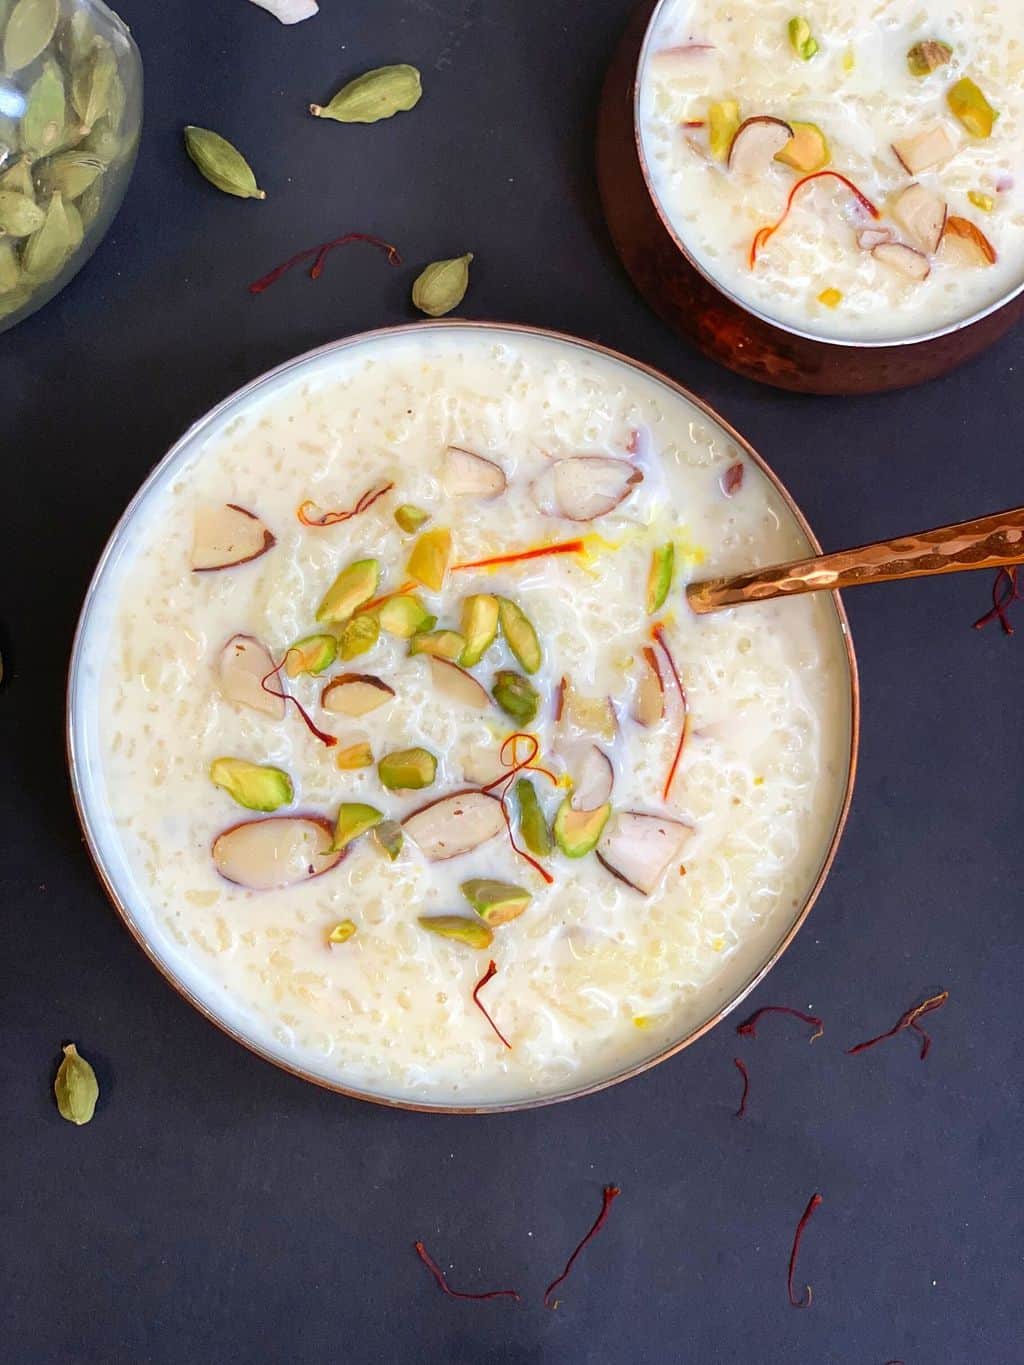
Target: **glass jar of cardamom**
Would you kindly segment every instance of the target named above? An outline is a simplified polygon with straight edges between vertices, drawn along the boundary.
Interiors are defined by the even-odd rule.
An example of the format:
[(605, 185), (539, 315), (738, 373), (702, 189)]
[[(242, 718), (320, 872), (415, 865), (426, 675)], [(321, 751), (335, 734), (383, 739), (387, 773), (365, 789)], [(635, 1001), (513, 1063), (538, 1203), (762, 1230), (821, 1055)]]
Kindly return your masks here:
[(13, 326), (52, 298), (84, 265), (104, 235), (122, 201), (134, 164), (141, 125), (143, 64), (126, 25), (99, 0), (0, 0), (0, 332)]

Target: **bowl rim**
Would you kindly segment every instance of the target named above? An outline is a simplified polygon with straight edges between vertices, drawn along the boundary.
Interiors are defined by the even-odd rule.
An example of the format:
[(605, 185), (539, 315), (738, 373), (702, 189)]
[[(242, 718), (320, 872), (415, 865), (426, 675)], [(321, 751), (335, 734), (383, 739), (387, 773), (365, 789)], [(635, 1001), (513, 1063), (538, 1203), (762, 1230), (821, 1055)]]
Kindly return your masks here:
[[(822, 345), (849, 350), (881, 350), (922, 345), (963, 331), (1000, 311), (1024, 293), (1024, 277), (1010, 290), (986, 306), (963, 318), (926, 332), (886, 338), (864, 338), (834, 337), (803, 329), (774, 317), (741, 298), (707, 270), (686, 245), (669, 216), (656, 190), (646, 155), (642, 131), (640, 103), (642, 79), (649, 60), (654, 28), (661, 13), (672, 0), (653, 0), (653, 6), (645, 29), (633, 75), (632, 114), (636, 152), (647, 193), (666, 232), (687, 263), (711, 286), (743, 312), (785, 334)], [(652, 0), (641, 0), (642, 5)]]
[(75, 702), (80, 684), (83, 649), (96, 596), (110, 560), (152, 486), (184, 451), (231, 411), (288, 374), (326, 356), (377, 341), (432, 332), (475, 332), (504, 333), (552, 341), (623, 364), (689, 402), (720, 428), (758, 468), (780, 496), (816, 554), (821, 552), (820, 544), (785, 484), (752, 445), (707, 403), (661, 371), (601, 343), (540, 326), (480, 320), (444, 319), (386, 326), (340, 338), (286, 360), (238, 388), (193, 422), (148, 472), (109, 535), (86, 589), (76, 626), (67, 672), (65, 745), (71, 792), (88, 853), (104, 892), (140, 949), (177, 993), (224, 1034), (260, 1058), (305, 1081), (335, 1093), (389, 1108), (444, 1115), (493, 1114), (518, 1112), (582, 1098), (642, 1074), (690, 1046), (727, 1016), (752, 992), (788, 948), (811, 911), (832, 868), (850, 810), (857, 769), (860, 732), (860, 686), (857, 662), (846, 612), (838, 592), (830, 594), (844, 646), (850, 690), (849, 751), (846, 781), (829, 842), (814, 882), (799, 909), (765, 959), (711, 1015), (660, 1050), (609, 1075), (565, 1091), (507, 1101), (480, 1104), (432, 1103), (380, 1094), (327, 1078), (281, 1057), (222, 1018), (163, 961), (135, 918), (105, 864), (97, 832), (103, 822), (90, 811), (80, 780)]

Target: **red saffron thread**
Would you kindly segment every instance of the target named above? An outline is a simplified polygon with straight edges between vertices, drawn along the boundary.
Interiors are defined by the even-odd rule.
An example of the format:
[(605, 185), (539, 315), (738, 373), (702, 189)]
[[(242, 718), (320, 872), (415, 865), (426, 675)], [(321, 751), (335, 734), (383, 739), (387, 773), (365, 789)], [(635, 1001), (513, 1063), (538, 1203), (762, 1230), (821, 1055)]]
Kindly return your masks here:
[(330, 251), (341, 245), (357, 241), (365, 242), (384, 252), (390, 264), (401, 265), (402, 259), (396, 247), (374, 236), (361, 233), (349, 233), (335, 239), (301, 251), (273, 269), (266, 275), (248, 286), (250, 293), (259, 295), (295, 266), (312, 257), (316, 258), (310, 273), (311, 278), (319, 279)]
[(762, 227), (755, 235), (750, 249), (749, 264), (752, 270), (756, 264), (758, 253), (771, 237), (783, 226), (789, 215), (797, 195), (808, 184), (816, 180), (828, 177), (836, 179), (853, 193), (862, 207), (866, 209), (875, 220), (881, 217), (879, 210), (850, 179), (836, 171), (830, 170), (822, 170), (809, 175), (797, 182), (790, 192), (784, 212), (774, 225)]
[(485, 1300), (503, 1297), (513, 1297), (518, 1303), (522, 1298), (515, 1290), (506, 1289), (475, 1293), (466, 1292), (455, 1290), (449, 1285), (443, 1272), (427, 1251), (422, 1241), (416, 1241), (413, 1245), (420, 1259), (426, 1266), (445, 1295), (455, 1298), (473, 1300)]
[(373, 611), (385, 603), (397, 596), (403, 595), (412, 591), (418, 586), (415, 581), (407, 580), (402, 586), (390, 592), (372, 599), (361, 605), (354, 614), (359, 615)]
[(290, 651), (286, 651), (280, 662), (261, 679), (260, 685), (262, 689), (270, 695), (280, 698), (286, 703), (291, 702), (296, 708), (304, 723), (312, 734), (327, 747), (334, 747), (338, 742), (336, 737), (321, 730), (316, 726), (298, 699), (285, 691), (277, 691), (267, 686), (268, 680), (278, 674), (285, 662)]
[(554, 884), (555, 879), (535, 858), (516, 843), (507, 806), (507, 789), (498, 796), (512, 850), (531, 865), (539, 874), (548, 885)]
[[(482, 787), (481, 791), (488, 792), (510, 779), (520, 772), (526, 769), (540, 773), (549, 779), (553, 784), (557, 785), (557, 779), (554, 774), (542, 766), (535, 763), (540, 747), (539, 743), (535, 736), (527, 732), (514, 732), (503, 741), (499, 754), (499, 760), (509, 770)], [(527, 757), (521, 761), (516, 758), (519, 740), (524, 740), (532, 747)], [(505, 758), (506, 750), (511, 743), (511, 758)]]
[(998, 618), (1003, 631), (1007, 635), (1014, 635), (1014, 628), (1007, 614), (1009, 606), (1015, 601), (1024, 600), (1024, 595), (1019, 590), (1017, 565), (1009, 568), (1000, 568), (995, 575), (992, 587), (993, 608), (973, 623), (973, 629), (981, 629), (992, 620)]
[(531, 560), (549, 556), (583, 552), (585, 547), (582, 540), (576, 540), (551, 544), (524, 551), (512, 552), (476, 561), (460, 563), (451, 566), (451, 572), (482, 568)]
[(775, 1013), (783, 1013), (799, 1019), (816, 1030), (809, 1041), (813, 1042), (823, 1035), (824, 1027), (822, 1019), (787, 1006), (773, 1006), (760, 1007), (746, 1020), (737, 1026), (736, 1031), (738, 1035), (756, 1038), (756, 1031), (757, 1023), (763, 1015)]
[(792, 1307), (810, 1307), (813, 1297), (810, 1284), (805, 1286), (805, 1298), (797, 1299), (794, 1293), (793, 1280), (801, 1241), (806, 1227), (818, 1206), (822, 1203), (822, 1195), (814, 1192), (796, 1228), (789, 1260), (787, 1287), (789, 1301)]
[(511, 1044), (497, 1026), (493, 1018), (479, 998), (479, 992), (499, 972), (495, 962), (491, 960), (485, 973), (477, 983), (472, 993), (472, 999), (487, 1020), (494, 1032), (507, 1049), (511, 1049)]
[(743, 1086), (740, 1104), (733, 1117), (740, 1118), (745, 1115), (750, 1085), (748, 1071), (742, 1059), (738, 1057), (734, 1059), (734, 1064), (740, 1073), (743, 1081)]
[(652, 628), (652, 637), (663, 651), (672, 673), (679, 695), (682, 711), (682, 723), (678, 743), (667, 775), (662, 794), (663, 800), (668, 801), (672, 787), (682, 755), (689, 728), (688, 699), (673, 657), (664, 638), (664, 627), (659, 623)]
[(365, 511), (379, 499), (394, 488), (394, 483), (390, 482), (377, 488), (372, 488), (363, 493), (353, 508), (346, 510), (330, 511), (314, 516), (306, 509), (316, 509), (316, 504), (311, 500), (304, 500), (298, 508), (296, 514), (299, 520), (304, 526), (321, 528), (345, 522)]
[(556, 1308), (559, 1301), (549, 1303), (550, 1295), (568, 1276), (578, 1256), (601, 1229), (607, 1219), (613, 1201), (622, 1192), (619, 1187), (612, 1185), (604, 1186), (602, 1207), (593, 1224), (571, 1254), (561, 1274), (549, 1284), (544, 1294), (544, 1307)]
[(912, 1029), (922, 1038), (920, 1053), (920, 1060), (925, 1060), (931, 1047), (931, 1037), (917, 1022), (920, 1017), (941, 1007), (947, 1002), (949, 995), (948, 991), (943, 991), (926, 1000), (921, 1004), (906, 1011), (892, 1028), (847, 1050), (847, 1055), (854, 1055), (871, 1048), (905, 1030)]

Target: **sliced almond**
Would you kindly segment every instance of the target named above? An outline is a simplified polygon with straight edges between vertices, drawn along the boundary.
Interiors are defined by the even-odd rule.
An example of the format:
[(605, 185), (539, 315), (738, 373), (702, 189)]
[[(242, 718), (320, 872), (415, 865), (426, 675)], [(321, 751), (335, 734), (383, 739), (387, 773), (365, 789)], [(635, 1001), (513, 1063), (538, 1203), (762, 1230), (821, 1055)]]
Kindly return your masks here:
[(923, 282), (930, 274), (931, 266), (927, 257), (914, 248), (899, 242), (891, 242), (878, 245), (871, 251), (874, 257), (914, 282)]
[(620, 880), (645, 895), (650, 895), (656, 888), (666, 869), (678, 856), (684, 844), (693, 832), (690, 827), (672, 819), (638, 812), (619, 812), (609, 823), (597, 847), (597, 856), (604, 867)]
[(946, 222), (942, 245), (943, 257), (957, 264), (968, 266), (992, 266), (998, 259), (996, 250), (985, 234), (971, 221), (958, 216), (950, 216)]
[(221, 570), (249, 562), (261, 556), (275, 545), (276, 539), (261, 519), (251, 512), (234, 504), (206, 505), (199, 507), (196, 514), (191, 562), (194, 573)]
[(894, 141), (891, 146), (897, 158), (909, 174), (916, 176), (928, 170), (944, 166), (959, 149), (944, 125), (935, 125), (916, 134)]
[(212, 844), (212, 855), (217, 870), (226, 880), (252, 890), (267, 890), (291, 886), (318, 876), (334, 868), (343, 858), (345, 852), (333, 849), (334, 830), (329, 822), (318, 817), (280, 816), (244, 822), (223, 831)]
[(531, 484), (531, 496), (542, 514), (580, 522), (591, 521), (610, 512), (620, 505), (644, 479), (643, 473), (628, 461), (600, 456), (578, 456), (556, 461)]
[(260, 683), (274, 671), (274, 662), (265, 646), (255, 637), (239, 634), (232, 637), (224, 646), (218, 659), (218, 677), (221, 693), (229, 702), (251, 708), (276, 720), (283, 720), (285, 712), (285, 700), (264, 689)]
[(471, 674), (451, 661), (438, 657), (428, 656), (433, 685), (437, 692), (455, 703), (478, 710), (487, 709), (491, 704), (491, 700), (486, 690)]
[(570, 800), (573, 810), (589, 811), (605, 804), (610, 798), (614, 782), (614, 768), (608, 755), (595, 744), (585, 744), (580, 753), (570, 757), (570, 773), (575, 782)]
[(385, 704), (396, 696), (395, 690), (374, 675), (347, 673), (334, 678), (323, 690), (321, 697), (321, 705), (327, 712), (353, 717), (363, 716)]
[(665, 688), (657, 657), (653, 648), (646, 646), (642, 652), (642, 665), (636, 683), (631, 712), (633, 719), (639, 724), (646, 727), (654, 725), (663, 719), (665, 712)]
[(892, 215), (903, 230), (910, 245), (930, 256), (937, 250), (945, 227), (948, 211), (947, 203), (942, 195), (915, 182), (903, 190), (891, 205)]
[(858, 247), (866, 251), (873, 251), (875, 247), (894, 241), (894, 233), (889, 227), (885, 226), (862, 228), (857, 236)]
[(402, 823), (405, 831), (429, 861), (446, 860), (466, 853), (495, 837), (506, 828), (501, 802), (495, 797), (480, 791), (467, 790), (437, 800), (407, 817)]
[(507, 487), (506, 475), (499, 465), (488, 459), (468, 450), (450, 445), (445, 452), (442, 480), (446, 493), (453, 497), (473, 496), (485, 501), (498, 497)]
[(586, 735), (609, 742), (614, 739), (617, 729), (617, 720), (611, 699), (607, 697), (591, 697), (582, 695), (568, 679), (563, 677), (559, 686), (556, 703), (556, 720)]
[(728, 161), (728, 171), (743, 177), (753, 177), (763, 175), (776, 157), (794, 137), (794, 128), (782, 120), (766, 115), (750, 117), (741, 124), (732, 141)]

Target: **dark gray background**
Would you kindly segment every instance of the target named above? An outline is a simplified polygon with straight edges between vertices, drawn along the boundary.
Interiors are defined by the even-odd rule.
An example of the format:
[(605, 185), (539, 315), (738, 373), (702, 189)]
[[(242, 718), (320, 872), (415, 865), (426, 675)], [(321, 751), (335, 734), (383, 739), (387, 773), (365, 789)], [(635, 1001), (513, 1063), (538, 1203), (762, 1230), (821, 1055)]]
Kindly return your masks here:
[[(592, 138), (601, 77), (626, 16), (628, 0), (324, 0), (320, 17), (289, 30), (243, 0), (122, 1), (147, 62), (147, 122), (137, 174), (117, 224), (85, 273), (39, 315), (0, 339), (3, 682), (3, 921), (0, 1077), (3, 1357), (14, 1362), (435, 1362), (496, 1363), (757, 1362), (790, 1365), (1021, 1361), (1021, 1316), (1021, 685), (1024, 637), (969, 629), (989, 598), (987, 573), (854, 593), (847, 598), (864, 686), (860, 788), (834, 873), (807, 927), (751, 1003), (786, 1002), (826, 1014), (827, 1035), (809, 1049), (798, 1026), (771, 1020), (744, 1050), (754, 1079), (749, 1118), (736, 1122), (738, 1042), (730, 1024), (645, 1077), (582, 1102), (512, 1117), (451, 1119), (389, 1112), (319, 1091), (250, 1056), (191, 1011), (146, 962), (101, 895), (80, 841), (63, 767), (63, 675), (80, 598), (109, 530), (144, 474), (190, 421), (238, 385), (292, 355), (344, 334), (408, 318), (407, 289), (422, 262), (471, 250), (478, 254), (463, 314), (543, 324), (592, 337), (660, 366), (718, 406), (781, 472), (828, 548), (909, 531), (1024, 502), (1020, 441), (1021, 332), (948, 381), (888, 398), (827, 402), (781, 395), (730, 376), (675, 340), (632, 293), (603, 232), (593, 179)], [(400, 59), (421, 67), (426, 93), (416, 111), (368, 129), (313, 122), (303, 111), (360, 70)], [(264, 204), (234, 201), (207, 187), (183, 156), (179, 128), (188, 121), (214, 127), (241, 144), (270, 195)], [(244, 286), (293, 251), (349, 229), (379, 233), (400, 245), (408, 264), (396, 271), (366, 248), (335, 255), (318, 284), (297, 273), (257, 299)], [(58, 1118), (49, 1090), (61, 1043), (72, 1037), (97, 1065), (104, 1095), (93, 1125), (77, 1130)], [(907, 1005), (942, 986), (951, 992), (924, 1065), (907, 1037), (853, 1059), (842, 1048), (889, 1025)], [(605, 1181), (624, 1188), (606, 1229), (581, 1260), (556, 1313), (542, 1309), (539, 1296), (597, 1210)], [(420, 1236), (465, 1288), (517, 1285), (525, 1304), (444, 1300), (410, 1248)], [(815, 1188), (825, 1199), (806, 1237), (798, 1279), (814, 1282), (813, 1308), (797, 1313), (785, 1301), (786, 1260), (796, 1219)]]

